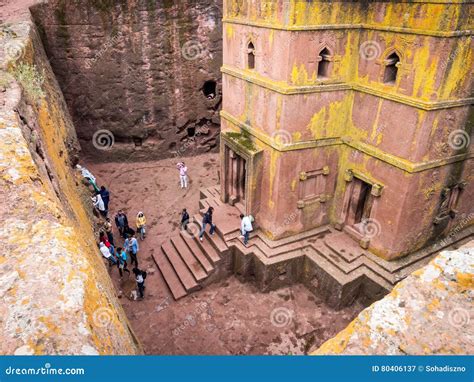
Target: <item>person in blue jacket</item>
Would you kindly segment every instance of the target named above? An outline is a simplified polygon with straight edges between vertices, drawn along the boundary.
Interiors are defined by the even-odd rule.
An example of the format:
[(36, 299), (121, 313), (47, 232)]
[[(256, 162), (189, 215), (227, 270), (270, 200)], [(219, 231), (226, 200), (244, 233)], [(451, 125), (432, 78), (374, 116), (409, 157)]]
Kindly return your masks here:
[(138, 266), (138, 259), (137, 257), (139, 249), (139, 245), (137, 239), (136, 239), (134, 234), (132, 235), (128, 235), (127, 238), (124, 243), (124, 247), (129, 255), (130, 255), (132, 266), (134, 263), (137, 268)]
[(119, 247), (117, 249), (118, 266), (121, 279), (123, 276), (123, 271), (128, 272), (129, 275), (130, 273), (130, 272), (127, 267), (127, 254), (125, 250), (123, 248)]
[(210, 232), (209, 230), (210, 235), (214, 235), (215, 226), (212, 221), (212, 217), (214, 208), (213, 207), (209, 207), (209, 208), (205, 214), (202, 221), (202, 228), (200, 232), (199, 237), (200, 241), (204, 240), (203, 239), (203, 236), (206, 229), (206, 225), (209, 224), (210, 226)]

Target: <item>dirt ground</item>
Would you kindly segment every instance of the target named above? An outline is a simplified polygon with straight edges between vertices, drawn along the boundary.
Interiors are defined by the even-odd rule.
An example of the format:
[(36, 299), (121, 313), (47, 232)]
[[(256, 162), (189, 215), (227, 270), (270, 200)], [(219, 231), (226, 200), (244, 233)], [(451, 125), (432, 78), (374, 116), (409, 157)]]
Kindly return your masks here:
[[(144, 301), (132, 301), (129, 296), (135, 285), (132, 277), (120, 282), (117, 268), (109, 268), (111, 276), (133, 328), (148, 354), (302, 354), (317, 347), (346, 326), (363, 308), (357, 303), (339, 312), (328, 307), (301, 284), (263, 294), (250, 282), (242, 283), (235, 276), (214, 284), (175, 302), (151, 256), (153, 252), (158, 253), (161, 243), (174, 232), (178, 232), (179, 212), (186, 206), (191, 216), (198, 212), (199, 188), (218, 184), (218, 154), (205, 154), (191, 158), (184, 158), (189, 170), (190, 188), (181, 191), (174, 159), (142, 163), (84, 163), (98, 179), (99, 185), (104, 185), (111, 191), (110, 214), (112, 220), (118, 208), (124, 209), (132, 226), (138, 211), (143, 211), (147, 218), (148, 236), (140, 245), (139, 258), (140, 268), (148, 270)], [(113, 231), (115, 240), (122, 244), (117, 231)]]

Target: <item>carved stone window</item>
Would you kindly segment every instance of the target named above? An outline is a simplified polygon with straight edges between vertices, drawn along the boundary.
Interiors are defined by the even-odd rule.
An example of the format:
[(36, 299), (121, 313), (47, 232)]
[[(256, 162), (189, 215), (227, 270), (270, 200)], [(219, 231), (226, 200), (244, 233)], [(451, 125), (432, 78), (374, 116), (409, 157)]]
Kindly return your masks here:
[(249, 42), (247, 48), (247, 68), (250, 69), (255, 69), (255, 48), (253, 43), (251, 42)]
[(332, 58), (331, 54), (328, 48), (323, 48), (319, 54), (318, 59), (319, 63), (318, 64), (317, 78), (320, 79), (328, 78), (330, 75), (330, 66)]
[(386, 84), (392, 85), (396, 83), (396, 81), (398, 73), (398, 69), (400, 66), (400, 60), (399, 56), (395, 53), (391, 53), (383, 62), (384, 66), (385, 65), (383, 81)]

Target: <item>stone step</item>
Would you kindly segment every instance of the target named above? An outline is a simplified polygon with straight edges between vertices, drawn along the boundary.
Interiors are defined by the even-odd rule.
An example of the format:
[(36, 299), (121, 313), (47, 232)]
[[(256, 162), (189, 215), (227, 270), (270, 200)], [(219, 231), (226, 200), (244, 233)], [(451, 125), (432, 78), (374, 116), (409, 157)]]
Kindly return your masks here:
[(217, 198), (209, 198), (208, 201), (210, 206), (214, 207), (215, 209), (220, 207), (222, 204), (222, 202)]
[(207, 211), (209, 207), (213, 207), (215, 211), (217, 209), (218, 209), (223, 206), (222, 205), (222, 201), (221, 203), (218, 199), (212, 198), (208, 198), (204, 199), (200, 199), (199, 202), (200, 215), (204, 215)]
[(394, 275), (387, 271), (376, 263), (365, 257), (361, 256), (355, 260), (347, 261), (347, 258), (337, 252), (333, 249), (326, 245), (326, 243), (317, 245), (313, 243), (312, 246), (320, 255), (324, 257), (336, 267), (346, 274), (350, 274), (363, 266), (365, 270), (369, 270), (388, 283), (393, 284), (395, 283), (395, 279)]
[(243, 203), (241, 202), (237, 202), (235, 205), (235, 206), (239, 211), (240, 213), (245, 214), (245, 207)]
[(319, 267), (332, 276), (342, 287), (348, 284), (353, 281), (360, 276), (354, 272), (353, 274), (349, 275), (343, 272), (332, 263), (322, 256), (320, 252), (315, 249), (311, 247), (305, 248), (305, 254), (306, 258), (314, 263)]
[(203, 237), (203, 241), (200, 241), (199, 238), (195, 238), (195, 241), (209, 260), (210, 260), (214, 267), (218, 263), (222, 260), (217, 252), (217, 251), (209, 241), (206, 237)]
[(255, 235), (253, 238), (251, 234), (249, 241), (249, 244), (254, 243), (262, 252), (266, 254), (267, 257), (273, 257), (283, 255), (297, 250), (301, 250), (303, 242), (296, 242), (280, 245), (282, 246), (271, 248), (273, 247), (269, 247), (265, 241), (261, 239), (260, 235)]
[(200, 199), (199, 202), (199, 209), (200, 211), (208, 208), (208, 205), (206, 201), (208, 199)]
[(214, 206), (217, 205), (222, 205), (223, 203), (220, 198), (220, 192), (218, 192), (211, 187), (212, 188), (201, 188), (200, 191), (200, 200), (206, 200), (211, 203), (210, 204)]
[(211, 194), (215, 197), (221, 198), (220, 197), (221, 193), (220, 189), (220, 185), (216, 185), (208, 188), (210, 194)]
[(187, 292), (190, 292), (199, 289), (199, 285), (196, 281), (186, 265), (170, 241), (166, 241), (161, 247), (168, 259), (180, 280)]
[(228, 232), (224, 235), (223, 234), (224, 241), (228, 242), (241, 236), (240, 228), (238, 227), (232, 231)]
[[(280, 256), (291, 253), (295, 251), (301, 251), (303, 246), (302, 242), (284, 244), (280, 246), (276, 247), (269, 247), (266, 241), (262, 240), (262, 236), (257, 233), (260, 231), (254, 231), (250, 233), (248, 245), (249, 248), (254, 248), (258, 249), (259, 253), (264, 254), (265, 257), (270, 258)], [(232, 232), (234, 233), (225, 236), (225, 242), (230, 242), (235, 243), (238, 239), (238, 241), (243, 243), (243, 239), (241, 236), (240, 230)]]
[(229, 228), (229, 224), (228, 222), (224, 222), (224, 224), (219, 218), (215, 221), (219, 220), (218, 224), (216, 224), (216, 231), (219, 235), (224, 241), (227, 241), (227, 237), (229, 236), (230, 232), (235, 234), (236, 233), (240, 233), (240, 228), (241, 227), (237, 226), (234, 228)]
[(337, 255), (326, 246), (320, 244), (316, 246), (313, 242), (310, 247), (316, 252), (323, 258), (330, 263), (335, 267), (342, 272), (347, 275), (355, 271), (362, 266), (364, 266), (363, 262), (359, 261), (348, 263), (344, 259)]
[[(219, 233), (216, 228), (215, 232), (212, 236), (208, 233), (211, 227), (207, 224), (205, 233), (203, 237), (203, 241), (201, 243), (197, 234), (195, 238), (201, 249), (206, 254), (207, 258), (211, 260), (214, 265), (221, 261), (220, 254), (226, 250), (227, 250), (227, 246), (223, 240), (219, 237)], [(194, 223), (198, 224), (201, 229), (202, 227), (202, 218), (198, 215), (193, 216)]]
[(246, 256), (253, 253), (254, 254), (261, 258), (265, 259), (267, 257), (265, 253), (259, 248), (255, 245), (254, 245), (249, 242), (247, 246), (244, 245), (242, 240), (240, 238), (236, 238), (232, 241), (232, 245), (238, 249), (242, 254)]
[[(240, 225), (240, 217), (239, 219), (240, 212), (236, 208), (226, 204), (224, 204), (217, 206), (213, 205), (214, 209), (213, 219), (215, 224), (217, 225), (217, 229), (223, 238), (228, 233), (239, 229)], [(199, 214), (195, 215), (195, 219), (201, 224), (202, 218), (208, 209), (209, 203), (209, 199), (204, 199), (206, 200), (200, 201), (200, 207)]]
[(383, 277), (379, 274), (378, 274), (371, 269), (365, 266), (364, 273), (365, 277), (369, 278), (374, 283), (388, 291), (391, 291), (394, 286), (396, 282), (392, 282)]
[(320, 240), (335, 231), (331, 227), (326, 225), (298, 234), (288, 237), (276, 240), (272, 240), (268, 238), (258, 229), (254, 229), (254, 233), (260, 237), (270, 248), (276, 248), (280, 246), (297, 242), (300, 242), (304, 240), (308, 240), (308, 242), (314, 242)]
[(226, 244), (222, 238), (220, 236), (217, 231), (212, 235), (211, 236), (207, 230), (206, 229), (205, 235), (219, 254), (226, 252), (228, 248)]
[(210, 243), (208, 237), (204, 236), (202, 241), (199, 240), (199, 237), (195, 237), (194, 241), (196, 245), (200, 248), (201, 251), (211, 263), (213, 267), (217, 265), (221, 260), (221, 258), (219, 254), (212, 244)]
[(209, 194), (209, 190), (206, 188), (200, 188), (199, 193), (200, 191), (200, 197), (199, 195), (200, 200), (206, 199), (212, 195)]
[(187, 295), (187, 293), (173, 268), (168, 259), (161, 249), (158, 254), (152, 254), (153, 259), (155, 263), (160, 271), (163, 277), (175, 300), (177, 300)]
[(347, 264), (351, 269), (345, 268), (340, 264), (336, 264), (325, 256), (328, 256), (320, 250), (322, 247), (318, 248), (310, 247), (305, 252), (310, 259), (321, 267), (326, 271), (331, 270), (330, 274), (337, 279), (339, 283), (343, 286), (351, 282), (364, 275), (377, 284), (387, 290), (390, 290), (393, 285), (392, 278), (390, 274), (384, 273), (383, 275), (371, 268), (361, 261), (357, 261), (357, 264)]
[(216, 198), (220, 199), (220, 186), (218, 185), (219, 186), (214, 186), (206, 188), (201, 188), (200, 191), (200, 197), (201, 199), (212, 198)]
[(242, 249), (242, 253), (246, 255), (251, 252), (253, 252), (257, 251), (267, 257), (267, 254), (265, 253), (265, 249), (263, 249), (258, 245), (257, 244), (255, 240), (250, 239), (246, 247), (243, 243), (243, 238), (240, 232), (238, 236), (237, 234), (232, 240), (232, 244), (236, 246), (240, 249)]
[(204, 270), (199, 262), (190, 250), (184, 241), (181, 235), (178, 235), (171, 238), (171, 241), (174, 247), (193, 275), (198, 282), (201, 281), (207, 277), (207, 273)]
[(182, 238), (194, 256), (200, 263), (203, 268), (206, 272), (207, 274), (211, 273), (215, 268), (214, 267), (209, 260), (197, 243), (194, 237), (188, 236), (183, 233), (181, 233)]

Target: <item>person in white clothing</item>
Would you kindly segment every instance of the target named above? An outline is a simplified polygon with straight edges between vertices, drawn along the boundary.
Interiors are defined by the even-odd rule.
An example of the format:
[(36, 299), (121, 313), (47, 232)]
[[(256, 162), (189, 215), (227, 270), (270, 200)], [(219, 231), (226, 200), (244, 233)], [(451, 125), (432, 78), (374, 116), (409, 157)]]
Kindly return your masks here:
[(241, 221), (241, 232), (244, 238), (244, 245), (247, 245), (249, 238), (249, 234), (252, 230), (253, 232), (252, 221), (250, 217), (251, 216), (246, 216), (242, 214), (240, 215)]
[(109, 261), (110, 265), (115, 265), (116, 263), (116, 261), (114, 257), (111, 253), (109, 249), (103, 242), (100, 242), (99, 247), (100, 251), (104, 257), (105, 258)]
[(81, 174), (93, 187), (95, 192), (99, 192), (100, 190), (98, 186), (97, 185), (95, 176), (86, 168), (79, 165), (79, 164), (75, 166), (80, 172), (81, 170)]
[(184, 162), (179, 162), (177, 165), (178, 171), (179, 169), (179, 174), (180, 178), (181, 188), (187, 188), (188, 185), (187, 168)]
[(96, 194), (93, 198), (92, 196), (92, 201), (95, 208), (97, 208), (102, 216), (107, 217), (107, 212), (105, 206), (105, 205), (101, 196), (100, 193), (96, 193)]

